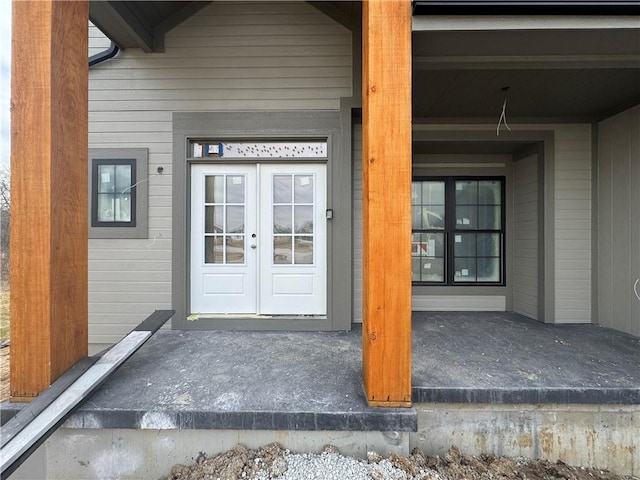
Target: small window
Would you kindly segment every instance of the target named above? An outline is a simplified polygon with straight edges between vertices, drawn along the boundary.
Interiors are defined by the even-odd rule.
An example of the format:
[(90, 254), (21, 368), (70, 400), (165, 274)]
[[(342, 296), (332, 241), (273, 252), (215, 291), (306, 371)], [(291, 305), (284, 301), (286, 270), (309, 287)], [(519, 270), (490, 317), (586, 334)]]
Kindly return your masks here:
[(469, 285), (504, 285), (504, 249), (505, 241), (504, 178), (490, 178), (484, 177), (472, 178), (446, 177), (442, 178), (419, 178), (412, 181), (412, 280), (414, 284)]
[(147, 183), (148, 177), (147, 159), (148, 153), (146, 149), (91, 149), (89, 157), (90, 161), (89, 170), (90, 225), (89, 238), (147, 238)]

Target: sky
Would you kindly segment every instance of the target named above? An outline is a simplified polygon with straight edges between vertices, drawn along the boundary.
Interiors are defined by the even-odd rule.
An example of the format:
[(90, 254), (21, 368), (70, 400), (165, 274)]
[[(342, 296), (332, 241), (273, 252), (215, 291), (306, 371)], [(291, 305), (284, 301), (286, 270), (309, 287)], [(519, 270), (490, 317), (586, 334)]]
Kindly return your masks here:
[(9, 165), (10, 153), (10, 113), (9, 109), (10, 97), (11, 46), (11, 1), (5, 0), (0, 0), (0, 165), (3, 167)]

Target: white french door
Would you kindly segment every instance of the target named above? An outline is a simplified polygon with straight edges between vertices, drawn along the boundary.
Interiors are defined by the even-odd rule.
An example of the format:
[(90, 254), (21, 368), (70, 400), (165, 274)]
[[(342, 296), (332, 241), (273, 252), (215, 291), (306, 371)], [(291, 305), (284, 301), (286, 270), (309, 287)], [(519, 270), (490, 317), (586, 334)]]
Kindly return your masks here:
[(204, 314), (326, 315), (326, 190), (325, 165), (258, 164), (254, 165), (193, 165), (191, 171), (191, 313)]

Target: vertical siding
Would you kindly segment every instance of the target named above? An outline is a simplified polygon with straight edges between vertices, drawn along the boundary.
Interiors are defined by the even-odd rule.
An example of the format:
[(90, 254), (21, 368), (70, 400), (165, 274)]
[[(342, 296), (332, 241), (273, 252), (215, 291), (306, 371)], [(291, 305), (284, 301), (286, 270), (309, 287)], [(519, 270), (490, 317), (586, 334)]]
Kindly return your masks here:
[[(172, 113), (178, 111), (298, 110), (339, 110), (341, 97), (351, 97), (351, 35), (346, 29), (304, 2), (292, 3), (261, 2), (249, 5), (243, 2), (220, 3), (214, 2), (167, 34), (164, 54), (146, 54), (137, 49), (127, 49), (112, 60), (91, 69), (89, 89), (89, 145), (93, 148), (149, 148), (149, 240), (90, 240), (89, 284), (90, 344), (112, 344), (154, 309), (171, 307), (171, 191), (173, 150), (172, 141)], [(102, 47), (98, 29), (90, 25), (91, 48)], [(164, 174), (152, 176), (160, 165), (164, 168)]]
[(354, 125), (353, 140), (353, 245), (353, 292), (354, 297), (353, 306), (353, 322), (358, 323), (362, 323), (362, 310), (363, 278), (362, 274), (363, 260), (362, 204), (363, 198), (362, 175), (362, 125)]
[(591, 323), (591, 278), (592, 274), (591, 257), (592, 246), (591, 237), (591, 192), (592, 184), (591, 125), (555, 125), (555, 166), (554, 170), (555, 232), (555, 323)]
[(513, 311), (534, 319), (538, 319), (538, 297), (539, 253), (538, 248), (539, 232), (538, 177), (538, 155), (533, 155), (519, 160), (514, 163), (514, 176), (513, 197), (514, 201), (513, 216), (513, 272), (512, 279)]
[(636, 335), (640, 335), (640, 302), (633, 292), (633, 284), (640, 276), (640, 187), (640, 106), (599, 123), (598, 133), (598, 323)]

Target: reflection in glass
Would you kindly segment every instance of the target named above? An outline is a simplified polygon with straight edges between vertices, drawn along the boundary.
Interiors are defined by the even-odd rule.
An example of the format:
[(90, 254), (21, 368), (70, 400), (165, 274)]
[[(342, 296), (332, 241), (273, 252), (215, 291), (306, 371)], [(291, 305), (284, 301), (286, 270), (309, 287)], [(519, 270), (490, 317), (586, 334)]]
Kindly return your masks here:
[(477, 229), (477, 208), (479, 207), (475, 206), (456, 206), (456, 229), (461, 230), (473, 230)]
[(98, 165), (98, 176), (99, 180), (98, 193), (113, 193), (115, 190), (115, 165)]
[(273, 209), (274, 224), (273, 225), (273, 233), (281, 234), (288, 233), (292, 233), (292, 207), (287, 205), (288, 206), (274, 206)]
[(98, 205), (97, 207), (98, 221), (103, 222), (110, 222), (114, 221), (115, 200), (113, 195), (102, 195), (98, 194)]
[(244, 206), (226, 206), (226, 229), (225, 233), (244, 233)]
[(442, 283), (445, 279), (444, 272), (444, 258), (421, 258), (421, 280), (428, 282), (438, 282)]
[(224, 263), (223, 246), (223, 236), (206, 236), (205, 239), (205, 263)]
[(295, 204), (304, 203), (313, 203), (313, 183), (314, 177), (310, 175), (295, 175), (294, 202)]
[(313, 233), (313, 206), (294, 206), (295, 229), (295, 233)]
[(495, 230), (501, 230), (501, 206), (478, 206), (478, 229)]
[(131, 180), (132, 176), (132, 169), (131, 165), (115, 165), (115, 189), (116, 193), (126, 193), (131, 188), (132, 184)]
[(297, 236), (294, 238), (295, 264), (313, 264), (313, 237), (307, 236)]
[(477, 205), (477, 195), (478, 190), (477, 186), (478, 182), (470, 180), (456, 180), (455, 183), (455, 189), (456, 205)]
[(235, 263), (241, 264), (244, 263), (244, 236), (239, 235), (226, 236), (226, 263), (230, 264)]
[(274, 175), (273, 180), (273, 204), (292, 203), (292, 188), (291, 181), (292, 179), (290, 175)]
[(500, 265), (499, 258), (477, 258), (477, 280), (480, 282), (495, 282), (499, 281), (500, 277)]
[(500, 254), (500, 234), (496, 233), (477, 233), (477, 255), (480, 257), (498, 257)]
[(455, 233), (454, 252), (455, 257), (476, 257), (476, 233)]
[(476, 258), (456, 258), (454, 262), (454, 282), (476, 282)]
[(205, 206), (205, 233), (223, 233), (223, 207), (219, 206)]
[(501, 205), (501, 182), (497, 180), (487, 180), (485, 181), (478, 181), (478, 205)]
[(244, 176), (240, 175), (229, 175), (226, 180), (227, 188), (226, 199), (227, 203), (244, 203)]
[(293, 259), (292, 240), (292, 236), (274, 236), (273, 241), (273, 249), (274, 253), (273, 262), (275, 264), (291, 264)]
[(223, 203), (224, 195), (224, 176), (220, 175), (207, 175), (205, 178), (205, 203)]

